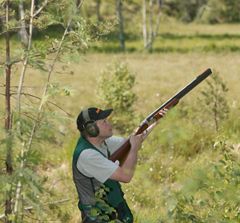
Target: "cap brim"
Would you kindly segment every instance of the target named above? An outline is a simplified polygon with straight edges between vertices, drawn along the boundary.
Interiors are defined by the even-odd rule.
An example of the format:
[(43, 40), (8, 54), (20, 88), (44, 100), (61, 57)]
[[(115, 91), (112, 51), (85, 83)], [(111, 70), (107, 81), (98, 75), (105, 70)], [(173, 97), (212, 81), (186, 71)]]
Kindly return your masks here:
[(107, 110), (103, 110), (99, 113), (98, 118), (98, 120), (107, 118), (111, 113), (112, 113), (113, 109), (105, 109)]

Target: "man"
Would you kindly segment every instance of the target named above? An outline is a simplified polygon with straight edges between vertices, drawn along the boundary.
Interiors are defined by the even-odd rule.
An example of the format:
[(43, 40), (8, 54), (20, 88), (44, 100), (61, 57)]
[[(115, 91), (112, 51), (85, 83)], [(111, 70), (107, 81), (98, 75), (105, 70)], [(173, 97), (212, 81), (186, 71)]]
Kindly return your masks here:
[(75, 149), (72, 162), (73, 178), (78, 193), (79, 201), (78, 206), (81, 211), (83, 223), (91, 223), (104, 222), (98, 219), (100, 218), (92, 216), (91, 211), (96, 205), (96, 201), (95, 192), (104, 184), (109, 190), (106, 200), (107, 203), (116, 210), (116, 214), (111, 215), (109, 219), (118, 219), (124, 222), (130, 223), (133, 222), (133, 216), (124, 198), (119, 182), (127, 183), (131, 181), (137, 161), (137, 153), (143, 141), (149, 133), (154, 125), (150, 126), (144, 133), (137, 135), (131, 135), (129, 139), (130, 139), (131, 148), (127, 157), (122, 165), (120, 167), (117, 161), (114, 163), (107, 158), (118, 149), (125, 141), (124, 138), (113, 136), (112, 127), (107, 119), (113, 109), (102, 110), (94, 107), (81, 111), (77, 119), (77, 127), (81, 134)]

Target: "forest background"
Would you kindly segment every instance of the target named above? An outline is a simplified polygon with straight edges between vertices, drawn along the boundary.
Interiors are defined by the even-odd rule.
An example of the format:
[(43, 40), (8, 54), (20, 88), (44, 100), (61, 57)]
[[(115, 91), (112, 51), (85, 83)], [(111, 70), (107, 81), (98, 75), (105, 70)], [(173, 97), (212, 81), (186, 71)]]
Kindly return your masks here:
[(0, 117), (2, 121), (0, 130), (0, 222), (80, 222), (80, 215), (77, 205), (77, 195), (72, 181), (71, 170), (72, 153), (79, 135), (75, 125), (75, 119), (81, 109), (90, 106), (111, 107), (115, 110), (111, 118), (115, 133), (128, 136), (146, 116), (207, 68), (213, 69), (213, 75), (196, 88), (162, 119), (157, 127), (144, 143), (139, 155), (139, 159), (134, 178), (130, 184), (123, 185), (125, 196), (134, 214), (136, 223), (169, 222), (218, 222), (234, 223), (240, 221), (240, 143), (239, 100), (240, 0), (154, 0), (132, 1), (112, 0), (107, 1), (95, 0), (90, 1), (14, 0), (0, 0)]

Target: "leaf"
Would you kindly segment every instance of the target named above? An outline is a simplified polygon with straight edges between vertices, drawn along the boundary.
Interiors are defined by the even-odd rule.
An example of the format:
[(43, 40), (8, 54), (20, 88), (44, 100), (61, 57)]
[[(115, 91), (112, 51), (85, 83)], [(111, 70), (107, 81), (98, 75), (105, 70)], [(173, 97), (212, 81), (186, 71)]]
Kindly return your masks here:
[(175, 198), (169, 198), (167, 202), (167, 205), (168, 211), (172, 213), (173, 211), (176, 207), (178, 202), (177, 201)]
[(91, 208), (90, 213), (91, 220), (93, 217), (95, 221), (96, 218), (99, 214), (99, 212), (97, 208)]
[(10, 221), (14, 221), (15, 219), (15, 215), (13, 214), (9, 214), (8, 216), (7, 214), (7, 219)]
[(62, 92), (63, 90), (63, 95), (67, 96), (71, 96), (72, 94), (72, 89), (70, 87), (66, 86), (64, 88), (63, 86)]
[(10, 192), (12, 188), (12, 185), (10, 183), (6, 183), (4, 186), (3, 190), (6, 192)]

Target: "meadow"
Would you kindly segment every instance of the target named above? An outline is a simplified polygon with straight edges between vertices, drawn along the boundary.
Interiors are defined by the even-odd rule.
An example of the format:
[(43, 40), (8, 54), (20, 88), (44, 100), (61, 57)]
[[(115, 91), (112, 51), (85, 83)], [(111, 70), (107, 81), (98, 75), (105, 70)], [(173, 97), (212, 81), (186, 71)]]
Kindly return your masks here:
[[(101, 71), (105, 69), (107, 64), (111, 64), (117, 61), (126, 62), (131, 72), (135, 73), (136, 81), (133, 91), (137, 94), (138, 100), (134, 106), (136, 115), (146, 116), (207, 68), (211, 68), (221, 76), (229, 89), (226, 95), (226, 97), (231, 108), (231, 113), (230, 120), (225, 124), (221, 133), (216, 134), (212, 126), (211, 118), (207, 112), (205, 118), (200, 115), (205, 113), (205, 106), (201, 107), (199, 100), (202, 90), (207, 86), (204, 82), (183, 99), (178, 106), (180, 110), (187, 105), (190, 115), (182, 118), (174, 113), (170, 113), (159, 125), (152, 135), (146, 141), (140, 154), (140, 162), (136, 170), (136, 174), (133, 181), (128, 185), (124, 185), (126, 196), (136, 216), (136, 222), (142, 223), (151, 222), (188, 222), (185, 220), (179, 221), (169, 220), (166, 209), (176, 204), (176, 199), (173, 197), (169, 204), (163, 202), (169, 194), (172, 188), (176, 188), (181, 187), (182, 179), (194, 178), (190, 170), (194, 171), (198, 168), (204, 171), (210, 171), (208, 164), (216, 162), (221, 159), (221, 151), (215, 150), (213, 145), (225, 140), (228, 148), (232, 148), (233, 144), (239, 145), (239, 119), (238, 115), (239, 109), (238, 95), (239, 75), (239, 57), (238, 53), (224, 52), (220, 53), (212, 52), (205, 52), (177, 53), (151, 54), (129, 53), (123, 54), (100, 54), (92, 53), (84, 56), (78, 65), (70, 66), (73, 73), (70, 79), (63, 76), (62, 82), (67, 84), (75, 89), (73, 97), (69, 100), (64, 102), (64, 108), (69, 108), (75, 118), (81, 108), (95, 105), (102, 106), (97, 93), (98, 81)], [(69, 161), (71, 158), (71, 152), (76, 138), (75, 123), (73, 118), (71, 129), (74, 133), (69, 145), (63, 148), (67, 155)], [(209, 123), (203, 126), (196, 126), (196, 122)], [(239, 147), (237, 147), (237, 156), (239, 161)], [(235, 122), (237, 127), (230, 126)], [(191, 111), (197, 108), (198, 112)], [(202, 142), (206, 139), (206, 143)], [(230, 222), (238, 222), (234, 220)]]
[[(239, 142), (240, 130), (239, 106), (240, 60), (240, 25), (195, 25), (171, 24), (161, 26), (160, 36), (155, 43), (156, 51), (149, 53), (141, 50), (141, 41), (133, 38), (127, 42), (127, 49), (125, 53), (115, 50), (117, 43), (111, 39), (95, 44), (87, 53), (79, 55), (75, 54), (65, 56), (57, 66), (51, 82), (71, 89), (71, 96), (63, 96), (55, 98), (57, 105), (72, 115), (59, 125), (56, 135), (59, 139), (55, 145), (43, 145), (47, 150), (48, 156), (44, 157), (44, 163), (40, 166), (39, 171), (42, 175), (48, 177), (48, 184), (64, 202), (54, 209), (56, 213), (50, 218), (56, 222), (79, 222), (80, 216), (77, 206), (77, 195), (71, 177), (71, 157), (78, 135), (75, 125), (75, 119), (82, 108), (96, 105), (101, 107), (101, 101), (98, 95), (98, 86), (101, 73), (109, 64), (124, 62), (135, 76), (136, 82), (132, 91), (137, 94), (137, 100), (134, 106), (134, 113), (138, 116), (145, 117), (206, 69), (210, 68), (221, 77), (223, 81), (229, 89), (225, 96), (230, 108), (229, 118), (222, 123), (220, 131), (216, 132), (213, 126), (211, 114), (205, 110), (206, 106), (201, 99), (201, 93), (207, 86), (205, 81), (190, 93), (162, 120), (154, 131), (144, 143), (139, 155), (139, 161), (133, 181), (127, 185), (123, 185), (126, 197), (134, 213), (136, 223), (185, 222), (222, 222), (236, 222), (240, 219), (239, 202), (239, 177), (240, 146)], [(41, 84), (46, 78), (44, 73), (29, 69), (25, 84), (30, 86), (29, 93), (35, 92), (40, 94)], [(12, 80), (14, 86), (17, 81), (18, 68), (16, 66)], [(229, 191), (236, 192), (233, 204), (229, 205), (230, 200), (234, 197)], [(214, 168), (219, 170), (222, 174), (222, 178), (217, 175)], [(224, 210), (225, 216), (223, 221), (221, 210)], [(5, 75), (1, 75), (1, 84)], [(61, 193), (65, 190), (69, 193)], [(221, 161), (226, 164), (221, 165)], [(228, 196), (224, 197), (225, 192)]]

